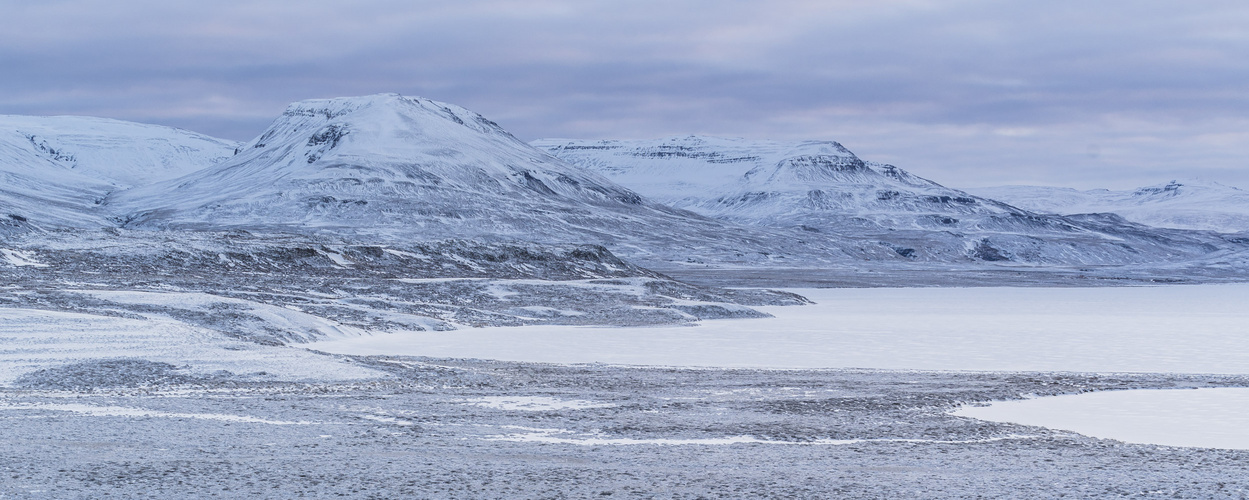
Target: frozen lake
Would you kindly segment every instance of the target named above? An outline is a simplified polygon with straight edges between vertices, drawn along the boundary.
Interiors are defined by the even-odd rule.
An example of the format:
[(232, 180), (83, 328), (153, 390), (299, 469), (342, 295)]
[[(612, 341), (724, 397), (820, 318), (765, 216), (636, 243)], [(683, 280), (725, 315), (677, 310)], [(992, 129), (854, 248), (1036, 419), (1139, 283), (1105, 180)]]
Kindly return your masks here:
[(792, 290), (816, 301), (816, 305), (762, 308), (775, 318), (707, 321), (692, 327), (597, 328), (548, 326), (465, 329), (452, 331), (385, 334), (312, 343), (312, 349), (345, 354), (389, 354), (559, 363), (782, 368), (852, 368), (1006, 371), (1151, 372), (1249, 374), (1249, 284), (1212, 285), (1098, 288), (905, 288)]
[(1119, 440), (1123, 442), (1213, 448), (1249, 449), (1249, 388), (1215, 388), (1191, 390), (1145, 390), (1111, 391), (1049, 397), (1017, 401), (998, 402), (986, 407), (965, 407), (955, 411), (956, 415), (991, 421), (1016, 423), (1071, 431), (1088, 436)]
[[(1149, 372), (1249, 374), (1249, 284), (1105, 288), (930, 288), (793, 290), (817, 302), (809, 306), (760, 308), (776, 316), (764, 319), (708, 321), (693, 327), (635, 328), (534, 327), (468, 329), (445, 332), (390, 334), (315, 343), (313, 349), (346, 354), (395, 354), (558, 363), (785, 368), (852, 368), (1002, 371)], [(1249, 448), (1249, 388), (1187, 391), (1120, 391), (997, 403), (989, 407), (962, 408), (957, 414), (980, 419), (1036, 425), (1129, 442), (1183, 446)]]

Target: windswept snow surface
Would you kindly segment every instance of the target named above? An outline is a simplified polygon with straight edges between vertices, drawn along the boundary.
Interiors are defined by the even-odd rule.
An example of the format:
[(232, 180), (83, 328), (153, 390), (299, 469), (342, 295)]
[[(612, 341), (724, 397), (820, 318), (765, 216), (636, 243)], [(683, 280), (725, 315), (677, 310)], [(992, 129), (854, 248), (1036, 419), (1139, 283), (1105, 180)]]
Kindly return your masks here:
[(919, 370), (1141, 372), (1249, 374), (1249, 284), (1108, 288), (904, 288), (795, 290), (817, 303), (799, 307), (761, 307), (775, 318), (705, 321), (696, 327), (602, 328), (543, 326), (390, 334), (313, 343), (315, 350), (348, 354), (392, 354), (560, 363), (603, 363), (633, 365), (800, 368), (863, 368)]
[(1024, 209), (1045, 213), (1060, 214), (1110, 213), (1119, 215), (1130, 221), (1157, 227), (1206, 230), (1228, 233), (1249, 231), (1249, 192), (1214, 182), (1190, 181), (1173, 181), (1128, 191), (1095, 190), (1079, 191), (1075, 189), (1033, 186), (1005, 186), (978, 188), (967, 190), (978, 195), (993, 198)]
[(1213, 448), (1249, 449), (1249, 388), (1207, 388), (1192, 390), (1144, 390), (1108, 391), (999, 402), (986, 406), (967, 406), (954, 411), (955, 415), (996, 422), (1005, 422), (1072, 431), (1088, 436), (1134, 443)]

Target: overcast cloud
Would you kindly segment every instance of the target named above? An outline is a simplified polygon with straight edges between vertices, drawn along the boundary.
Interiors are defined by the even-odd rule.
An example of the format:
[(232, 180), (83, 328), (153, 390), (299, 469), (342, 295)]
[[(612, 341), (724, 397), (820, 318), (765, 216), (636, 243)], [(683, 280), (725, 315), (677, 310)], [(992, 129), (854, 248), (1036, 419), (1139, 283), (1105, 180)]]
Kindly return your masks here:
[(171, 125), (242, 141), (258, 134), (291, 100), (396, 91), (459, 104), (490, 117), (521, 138), (647, 138), (696, 133), (760, 138), (837, 140), (866, 159), (889, 162), (950, 186), (961, 187), (1017, 183), (1122, 188), (1195, 177), (1249, 188), (1249, 4), (1238, 1), (882, 1), (594, 1), (590, 0), (421, 2), (381, 0), (351, 2), (0, 0), (0, 113), (92, 115)]

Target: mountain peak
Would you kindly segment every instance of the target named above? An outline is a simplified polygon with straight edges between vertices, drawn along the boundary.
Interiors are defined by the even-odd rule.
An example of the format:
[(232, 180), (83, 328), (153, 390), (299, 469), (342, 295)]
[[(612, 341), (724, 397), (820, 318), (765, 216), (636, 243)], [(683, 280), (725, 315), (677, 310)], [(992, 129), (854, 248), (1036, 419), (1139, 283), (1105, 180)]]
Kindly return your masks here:
[[(288, 105), (278, 122), (305, 119), (328, 121), (339, 119), (350, 121), (360, 121), (375, 120), (381, 115), (389, 115), (405, 118), (416, 122), (445, 120), (481, 133), (494, 133), (507, 134), (499, 125), (477, 113), (456, 105), (419, 97), (408, 97), (393, 92), (363, 96), (316, 99), (300, 101)], [(416, 124), (410, 121), (406, 125)], [(390, 125), (397, 125), (391, 121)]]
[(1175, 196), (1179, 194), (1179, 190), (1186, 184), (1173, 180), (1165, 184), (1138, 188), (1132, 195), (1140, 197), (1147, 196)]
[(556, 236), (570, 236), (589, 221), (606, 227), (611, 216), (587, 215), (600, 210), (668, 219), (665, 209), (655, 209), (641, 197), (593, 173), (578, 170), (516, 139), (484, 116), (455, 105), (394, 94), (379, 94), (370, 96), (308, 100), (291, 104), (261, 135), (243, 146), (227, 161), (185, 177), (117, 194), (106, 200), (120, 219), (134, 226), (198, 228), (213, 226), (246, 227), (266, 226), (295, 231), (387, 232), (439, 237), (510, 236), (525, 234), (540, 226)]
[(397, 93), (382, 93), (362, 96), (311, 99), (294, 102), (288, 105), (282, 115), (287, 116), (315, 116), (320, 115), (327, 119), (332, 119), (342, 115), (354, 112), (363, 108), (377, 106), (394, 105), (401, 101), (410, 100), (419, 100), (420, 98), (407, 98)]
[[(530, 148), (493, 122), (474, 112), (455, 105), (422, 98), (390, 93), (365, 96), (307, 100), (293, 103), (259, 136), (239, 149), (237, 153), (247, 157), (300, 156), (308, 163), (342, 160), (341, 156), (358, 157), (392, 153), (397, 157), (419, 155), (442, 148), (441, 144), (504, 143), (511, 147)], [(281, 144), (284, 149), (274, 150), (276, 144)]]

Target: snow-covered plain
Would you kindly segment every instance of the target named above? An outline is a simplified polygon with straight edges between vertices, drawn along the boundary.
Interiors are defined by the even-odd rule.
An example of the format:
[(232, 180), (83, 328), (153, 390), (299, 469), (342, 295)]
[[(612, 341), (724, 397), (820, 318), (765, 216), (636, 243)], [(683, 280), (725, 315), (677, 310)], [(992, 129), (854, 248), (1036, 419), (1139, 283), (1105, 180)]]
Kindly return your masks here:
[(1213, 448), (1249, 449), (1249, 388), (1213, 388), (1192, 390), (1149, 390), (1109, 391), (1000, 402), (987, 406), (972, 406), (960, 408), (953, 414), (983, 420), (1047, 427), (1072, 431), (1089, 436), (1136, 443)]
[(395, 354), (560, 363), (599, 363), (639, 365), (795, 368), (850, 368), (1009, 371), (1148, 372), (1249, 374), (1249, 284), (1103, 288), (905, 288), (793, 290), (815, 301), (816, 305), (760, 308), (775, 318), (705, 321), (695, 327), (609, 328), (545, 326), (383, 334), (318, 342), (310, 346), (321, 351), (348, 354)]
[(171, 364), (184, 370), (188, 374), (203, 376), (223, 371), (254, 380), (339, 380), (373, 378), (383, 376), (380, 372), (298, 349), (263, 345), (225, 337), (219, 333), (162, 317), (126, 318), (20, 308), (0, 308), (0, 385), (10, 385), (22, 375), (40, 369), (54, 368), (69, 363), (114, 359), (140, 359)]

